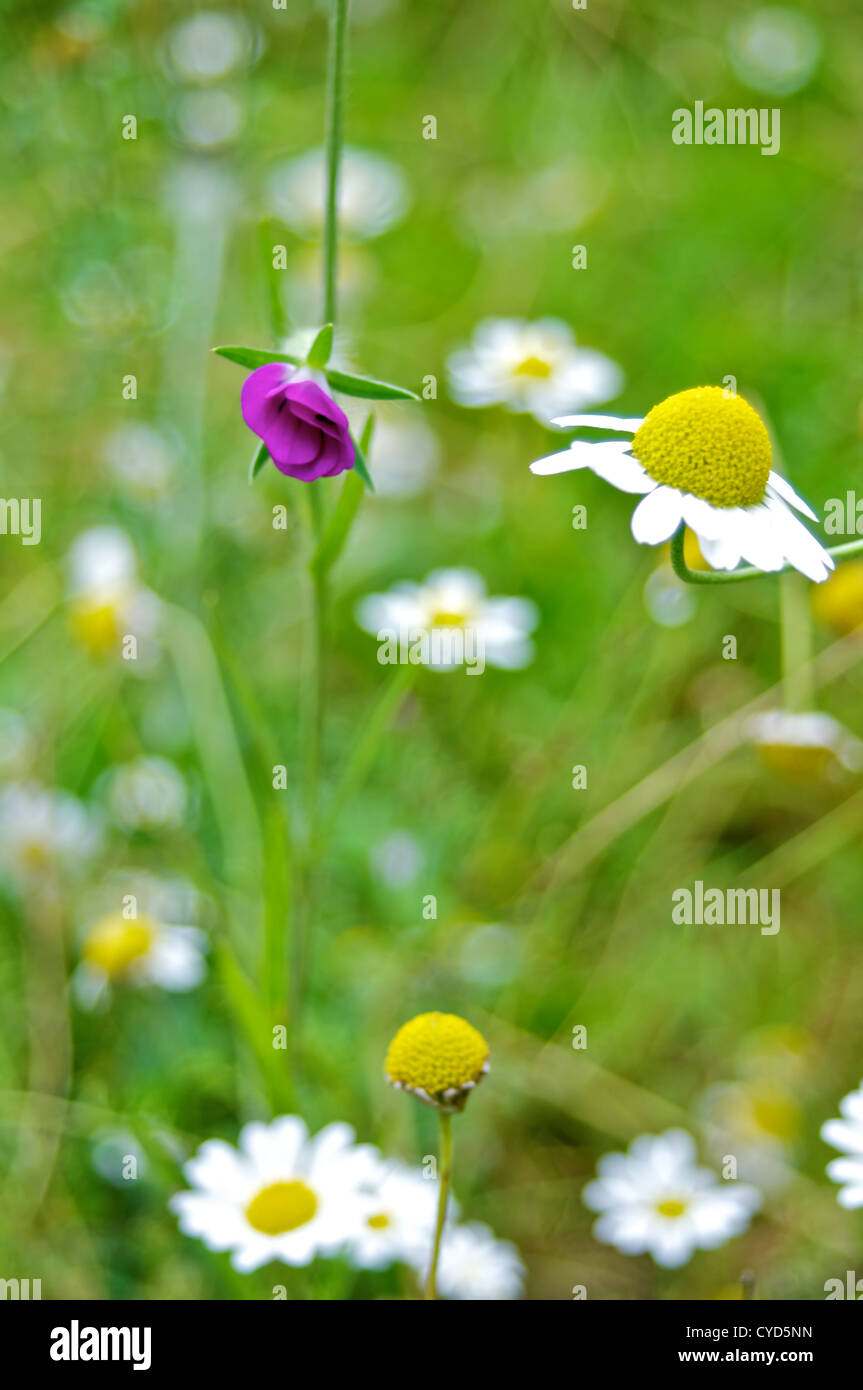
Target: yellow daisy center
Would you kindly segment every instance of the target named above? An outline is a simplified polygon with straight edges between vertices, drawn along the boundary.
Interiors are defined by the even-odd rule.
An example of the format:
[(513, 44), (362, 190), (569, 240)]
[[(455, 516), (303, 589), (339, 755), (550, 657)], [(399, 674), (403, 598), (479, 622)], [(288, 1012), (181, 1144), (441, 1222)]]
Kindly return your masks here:
[(420, 1089), (433, 1097), (453, 1088), (460, 1089), (479, 1080), (488, 1061), (489, 1048), (481, 1034), (464, 1020), (455, 1015), (431, 1012), (416, 1017), (401, 1027), (390, 1045), (384, 1068), (390, 1080), (415, 1089)]
[(633, 438), (631, 451), (656, 482), (681, 489), (719, 507), (751, 507), (763, 499), (771, 466), (771, 446), (766, 427), (754, 409), (740, 397), (727, 395), (722, 387), (696, 387), (673, 395), (651, 409)]
[(367, 1225), (374, 1230), (382, 1230), (387, 1228), (392, 1224), (390, 1216), (384, 1212), (371, 1215), (367, 1220)]
[(683, 1216), (687, 1210), (687, 1203), (679, 1199), (666, 1199), (656, 1204), (656, 1211), (665, 1218), (672, 1219), (677, 1219)]
[(144, 956), (150, 949), (157, 929), (155, 923), (144, 917), (133, 920), (126, 920), (119, 914), (110, 914), (95, 924), (88, 934), (83, 949), (83, 957), (90, 964), (101, 968), (111, 979), (123, 975), (134, 962)]
[(303, 1180), (293, 1179), (272, 1184), (259, 1191), (246, 1208), (246, 1219), (253, 1228), (265, 1235), (276, 1236), (297, 1229), (312, 1220), (318, 1208), (317, 1195)]
[(524, 359), (513, 368), (513, 375), (539, 380), (548, 379), (552, 373), (552, 367), (549, 362), (532, 354)]
[(836, 755), (831, 747), (821, 744), (789, 744), (762, 742), (756, 747), (759, 758), (768, 771), (793, 783), (804, 785), (816, 784), (824, 780), (828, 773), (836, 765)]
[(447, 628), (460, 627), (464, 626), (466, 619), (463, 613), (440, 611), (433, 613), (431, 621), (431, 626), (435, 628)]
[(69, 622), (74, 636), (89, 653), (98, 656), (105, 655), (117, 647), (120, 636), (120, 623), (117, 604), (109, 600), (82, 598), (74, 600), (70, 608)]
[(794, 1102), (780, 1094), (771, 1092), (761, 1092), (753, 1096), (751, 1110), (753, 1122), (758, 1130), (782, 1141), (788, 1141), (794, 1138), (799, 1130), (799, 1110)]
[(853, 561), (841, 565), (823, 584), (814, 586), (813, 607), (817, 617), (842, 632), (850, 632), (863, 624), (863, 562)]

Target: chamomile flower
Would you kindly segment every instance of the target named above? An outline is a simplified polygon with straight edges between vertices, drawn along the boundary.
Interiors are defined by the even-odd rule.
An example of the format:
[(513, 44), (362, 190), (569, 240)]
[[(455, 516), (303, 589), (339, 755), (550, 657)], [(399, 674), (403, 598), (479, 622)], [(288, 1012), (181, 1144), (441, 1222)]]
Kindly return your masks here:
[(503, 669), (519, 669), (532, 661), (533, 649), (529, 634), (538, 622), (538, 612), (532, 601), (519, 597), (488, 597), (483, 579), (470, 569), (449, 569), (432, 572), (422, 583), (404, 582), (393, 587), (388, 593), (371, 595), (362, 600), (355, 611), (360, 627), (380, 638), (386, 633), (405, 650), (411, 648), (417, 653), (414, 664), (426, 664), (437, 669), (448, 669), (480, 659)]
[(73, 977), (73, 988), (79, 1004), (88, 1010), (106, 1002), (112, 990), (120, 986), (156, 987), (181, 994), (199, 986), (206, 972), (206, 936), (191, 923), (198, 911), (198, 894), (184, 881), (143, 876), (129, 881), (117, 881), (101, 890), (81, 940), (80, 961)]
[(831, 1180), (842, 1185), (837, 1195), (838, 1204), (848, 1209), (863, 1208), (863, 1081), (859, 1089), (846, 1095), (840, 1102), (839, 1107), (843, 1118), (829, 1120), (822, 1126), (821, 1137), (832, 1147), (837, 1149), (845, 1156), (831, 1161), (827, 1166), (827, 1173)]
[(791, 781), (807, 784), (833, 780), (843, 771), (859, 771), (863, 766), (863, 744), (830, 715), (819, 711), (793, 712), (776, 709), (753, 716), (746, 727), (766, 768)]
[(493, 318), (482, 321), (475, 330), (471, 344), (453, 352), (448, 359), (450, 391), (455, 401), (474, 408), (500, 404), (517, 413), (530, 413), (544, 425), (563, 410), (577, 410), (609, 400), (620, 392), (624, 380), (621, 370), (611, 359), (592, 349), (578, 347), (570, 326), (554, 317), (535, 321)]
[(789, 1161), (792, 1149), (802, 1129), (801, 1109), (793, 1093), (763, 1079), (719, 1084), (710, 1088), (703, 1097), (700, 1106), (707, 1143), (714, 1158), (719, 1162), (729, 1153), (737, 1159), (739, 1176), (765, 1190), (777, 1190), (787, 1184), (793, 1176)]
[[(406, 182), (400, 169), (383, 156), (346, 145), (342, 151), (338, 197), (339, 230), (350, 241), (364, 241), (378, 236), (402, 219), (410, 203)], [(322, 233), (325, 198), (326, 161), (323, 149), (314, 149), (276, 168), (269, 178), (270, 200), (275, 213), (285, 221), (298, 236), (317, 242)]]
[(43, 787), (34, 782), (9, 783), (0, 792), (0, 869), (21, 885), (40, 878), (48, 871), (62, 871), (64, 875), (82, 869), (98, 850), (102, 841), (101, 827), (93, 812), (74, 796), (61, 790)]
[(577, 415), (559, 417), (552, 423), (569, 428), (588, 427), (632, 435), (631, 440), (575, 441), (567, 449), (533, 461), (531, 471), (543, 475), (589, 468), (623, 492), (643, 495), (632, 516), (632, 534), (639, 543), (657, 545), (665, 542), (685, 523), (694, 532), (706, 561), (713, 569), (732, 570), (743, 560), (764, 571), (779, 571), (788, 563), (815, 582), (822, 582), (834, 567), (833, 559), (794, 514), (795, 510), (816, 521), (815, 514), (771, 465), (771, 443), (766, 427), (757, 412), (741, 397), (728, 395), (722, 387), (708, 386), (681, 391), (653, 407), (643, 419)]
[(248, 1123), (241, 1132), (237, 1149), (218, 1139), (207, 1140), (183, 1169), (192, 1190), (176, 1194), (170, 1202), (184, 1234), (201, 1239), (210, 1250), (230, 1251), (232, 1264), (240, 1272), (250, 1272), (274, 1260), (295, 1266), (307, 1266), (318, 1254), (332, 1255), (356, 1239), (368, 1214), (367, 1190), (376, 1155), (374, 1149), (354, 1144), (354, 1131), (346, 1124), (332, 1123), (311, 1139), (302, 1118), (286, 1115), (270, 1123)]
[(388, 1081), (397, 1089), (403, 1089), (425, 1103), (448, 1113), (461, 1112), (471, 1091), (489, 1070), (489, 1047), (481, 1034), (460, 1016), (435, 1011), (414, 1017), (399, 1029), (389, 1047), (384, 1068)]
[(441, 1250), (437, 1273), (437, 1290), (447, 1299), (477, 1301), (502, 1301), (517, 1300), (523, 1296), (525, 1269), (517, 1248), (510, 1242), (496, 1238), (488, 1227), (477, 1221), (448, 1228)]
[(107, 776), (107, 801), (113, 819), (126, 830), (152, 832), (172, 829), (182, 825), (187, 805), (187, 790), (183, 776), (171, 762), (160, 757), (144, 756), (131, 762), (114, 766)]
[[(380, 1161), (373, 1163), (372, 1175), (363, 1191), (361, 1202), (363, 1208), (360, 1222), (348, 1245), (348, 1257), (358, 1269), (383, 1269), (396, 1261), (416, 1267), (426, 1257), (434, 1227), (438, 1192), (437, 1184), (418, 1170), (398, 1160)], [(451, 1203), (449, 1215), (454, 1218), (455, 1212)]]
[(118, 527), (99, 526), (82, 533), (73, 544), (69, 556), (68, 606), (70, 626), (75, 637), (88, 652), (95, 656), (120, 655), (123, 642), (128, 637), (134, 637), (137, 652), (136, 659), (126, 663), (134, 669), (150, 667), (158, 653), (156, 631), (159, 615), (159, 603), (155, 595), (139, 583), (134, 549), (128, 535)]
[(697, 1249), (715, 1249), (745, 1230), (762, 1200), (758, 1189), (736, 1181), (723, 1184), (712, 1170), (697, 1166), (694, 1141), (686, 1132), (672, 1129), (659, 1136), (643, 1135), (633, 1140), (627, 1153), (609, 1153), (599, 1160), (597, 1178), (586, 1186), (582, 1198), (590, 1210), (601, 1213), (593, 1228), (596, 1239), (630, 1255), (650, 1253), (656, 1264), (675, 1269), (687, 1263)]

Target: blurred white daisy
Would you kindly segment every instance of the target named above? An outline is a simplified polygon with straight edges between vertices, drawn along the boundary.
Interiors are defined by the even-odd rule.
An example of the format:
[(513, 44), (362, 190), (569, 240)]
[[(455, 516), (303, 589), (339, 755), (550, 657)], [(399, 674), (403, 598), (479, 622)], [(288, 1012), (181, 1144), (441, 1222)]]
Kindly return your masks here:
[(409, 831), (397, 831), (374, 844), (370, 852), (370, 862), (375, 873), (388, 887), (398, 888), (414, 882), (425, 863), (425, 854), (419, 841)]
[(158, 500), (169, 491), (176, 472), (176, 451), (165, 435), (151, 425), (140, 423), (120, 425), (106, 437), (102, 447), (102, 456), (113, 481), (128, 495), (146, 502)]
[(796, 782), (811, 783), (833, 779), (844, 770), (859, 771), (863, 768), (863, 743), (829, 714), (816, 711), (796, 712), (774, 709), (752, 717), (747, 724), (747, 733), (757, 747), (760, 758), (768, 769)]
[[(382, 408), (376, 407), (370, 462), (376, 495), (399, 500), (420, 495), (429, 487), (439, 468), (441, 451), (437, 436), (423, 418), (422, 407), (406, 404), (388, 411), (385, 402)], [(347, 402), (342, 403), (352, 424), (360, 433), (369, 413), (369, 403)]]
[(738, 76), (756, 90), (778, 95), (787, 95), (803, 88), (812, 77), (820, 56), (821, 42), (818, 30), (811, 19), (801, 12), (780, 7), (768, 7), (747, 14), (733, 24), (729, 33), (728, 44), (731, 61)]
[(81, 939), (80, 962), (72, 977), (75, 996), (82, 1007), (90, 1009), (107, 1002), (113, 988), (122, 985), (137, 987), (153, 986), (173, 992), (186, 992), (198, 986), (206, 975), (207, 938), (193, 923), (198, 912), (198, 896), (192, 885), (181, 879), (159, 879), (144, 874), (131, 879), (118, 876), (100, 891)]
[(347, 1124), (331, 1123), (310, 1140), (304, 1120), (288, 1115), (269, 1124), (250, 1123), (241, 1131), (238, 1150), (218, 1139), (206, 1141), (183, 1169), (192, 1190), (176, 1194), (169, 1203), (184, 1233), (201, 1239), (210, 1250), (231, 1251), (232, 1266), (240, 1272), (250, 1272), (275, 1259), (296, 1267), (308, 1265), (318, 1254), (333, 1255), (357, 1237), (369, 1213), (365, 1194), (376, 1155), (371, 1147), (354, 1145), (354, 1132)]
[(598, 1177), (586, 1186), (582, 1198), (590, 1210), (601, 1213), (593, 1229), (596, 1239), (630, 1255), (650, 1253), (656, 1264), (675, 1269), (687, 1263), (697, 1249), (715, 1249), (745, 1230), (762, 1200), (757, 1188), (735, 1181), (723, 1183), (712, 1170), (697, 1166), (694, 1140), (684, 1130), (670, 1130), (659, 1136), (642, 1135), (632, 1142), (627, 1153), (610, 1153), (598, 1160)]
[[(386, 593), (367, 596), (356, 607), (358, 625), (383, 640), (382, 634), (394, 634), (401, 650), (416, 649), (421, 638), (441, 637), (441, 641), (428, 640), (423, 663), (442, 670), (470, 663), (474, 656), (504, 669), (519, 669), (533, 660), (533, 646), (528, 636), (538, 622), (538, 611), (532, 601), (519, 597), (488, 597), (482, 577), (470, 569), (448, 569), (432, 572), (422, 583), (402, 582)], [(443, 640), (446, 634), (463, 637), (463, 646)]]
[(67, 873), (82, 869), (97, 852), (102, 842), (101, 828), (96, 817), (82, 802), (69, 793), (51, 788), (45, 788), (34, 782), (10, 783), (0, 791), (0, 867), (18, 881), (37, 880), (49, 870), (57, 869)]
[(107, 801), (113, 819), (127, 831), (156, 831), (176, 828), (183, 823), (187, 804), (187, 789), (183, 776), (171, 762), (159, 757), (144, 756), (125, 764), (116, 765), (107, 774)]
[(817, 521), (815, 514), (780, 475), (771, 470), (771, 442), (763, 421), (749, 403), (718, 386), (685, 389), (652, 408), (644, 419), (582, 414), (557, 418), (553, 423), (568, 428), (593, 428), (632, 435), (632, 440), (574, 441), (567, 449), (539, 459), (529, 465), (534, 473), (544, 475), (588, 468), (623, 492), (644, 495), (632, 515), (632, 534), (639, 543), (655, 545), (667, 542), (684, 523), (694, 532), (705, 560), (713, 569), (732, 570), (743, 560), (764, 571), (778, 571), (788, 563), (816, 582), (825, 580), (835, 561), (797, 518), (792, 508)]
[(827, 1166), (827, 1173), (831, 1180), (842, 1185), (837, 1195), (838, 1204), (848, 1209), (863, 1208), (863, 1081), (859, 1089), (846, 1095), (840, 1102), (839, 1107), (843, 1118), (829, 1120), (822, 1125), (821, 1136), (825, 1142), (837, 1149), (845, 1156), (831, 1161)]
[(155, 595), (140, 584), (134, 548), (126, 532), (114, 526), (99, 526), (82, 533), (72, 545), (69, 555), (68, 611), (72, 633), (87, 651), (96, 656), (122, 655), (124, 639), (134, 637), (137, 650), (136, 658), (123, 663), (133, 670), (150, 668), (159, 655), (157, 636), (159, 602)]
[(203, 83), (222, 79), (247, 61), (252, 47), (252, 35), (244, 18), (239, 12), (221, 11), (201, 11), (175, 25), (168, 35), (167, 46), (168, 66), (175, 76), (185, 81)]
[[(348, 1256), (356, 1267), (364, 1269), (381, 1269), (395, 1262), (405, 1263), (415, 1267), (423, 1258), (427, 1259), (435, 1226), (438, 1191), (437, 1183), (424, 1177), (422, 1172), (397, 1160), (379, 1160), (374, 1163), (373, 1172), (361, 1196), (362, 1214), (355, 1233), (348, 1243)], [(456, 1215), (451, 1202), (448, 1217)]]
[(177, 102), (176, 115), (178, 133), (192, 148), (207, 151), (216, 150), (234, 141), (241, 131), (244, 119), (244, 109), (237, 97), (231, 93), (219, 89), (188, 92), (183, 94)]
[[(403, 218), (409, 205), (406, 181), (400, 169), (381, 155), (347, 146), (343, 150), (339, 177), (338, 211), (340, 234), (352, 241), (363, 241), (379, 236)], [(316, 242), (322, 234), (325, 199), (325, 154), (323, 149), (314, 149), (273, 169), (268, 184), (272, 210), (299, 236)]]
[(713, 1158), (720, 1164), (728, 1154), (736, 1158), (738, 1176), (764, 1190), (775, 1191), (786, 1185), (794, 1175), (790, 1163), (791, 1150), (800, 1133), (802, 1122), (800, 1106), (792, 1093), (763, 1080), (719, 1084), (708, 1089), (701, 1100), (699, 1108), (703, 1119), (706, 1141)]
[(545, 425), (564, 410), (577, 410), (604, 402), (617, 395), (623, 386), (623, 372), (613, 361), (595, 350), (577, 347), (574, 335), (567, 323), (551, 318), (534, 321), (491, 318), (480, 323), (475, 330), (471, 344), (452, 352), (447, 361), (452, 398), (464, 406), (481, 407), (500, 404), (517, 413), (529, 413)]
[[(522, 1298), (524, 1289), (525, 1268), (517, 1249), (511, 1242), (497, 1239), (487, 1226), (477, 1221), (447, 1228), (442, 1243), (436, 1279), (438, 1293), (447, 1299), (477, 1301), (506, 1301)], [(419, 1265), (417, 1271), (424, 1273), (424, 1265)]]

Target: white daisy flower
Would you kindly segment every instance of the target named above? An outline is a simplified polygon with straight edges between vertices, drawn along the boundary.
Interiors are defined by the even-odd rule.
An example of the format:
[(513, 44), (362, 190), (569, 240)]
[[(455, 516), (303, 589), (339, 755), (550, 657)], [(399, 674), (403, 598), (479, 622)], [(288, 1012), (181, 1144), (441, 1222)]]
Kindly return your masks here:
[(837, 1196), (838, 1203), (845, 1208), (852, 1209), (863, 1207), (863, 1081), (860, 1088), (844, 1097), (839, 1106), (843, 1118), (829, 1120), (822, 1125), (821, 1136), (827, 1143), (847, 1156), (832, 1160), (827, 1166), (827, 1173), (831, 1180), (842, 1185)]
[(577, 347), (573, 332), (567, 324), (551, 317), (535, 321), (493, 318), (482, 321), (475, 330), (471, 344), (452, 353), (447, 362), (452, 398), (464, 406), (481, 407), (500, 404), (517, 413), (529, 413), (545, 425), (563, 410), (576, 410), (603, 402), (619, 394), (623, 384), (622, 370), (610, 359), (595, 350)]
[(601, 1214), (593, 1229), (596, 1239), (631, 1255), (650, 1253), (657, 1265), (676, 1269), (689, 1261), (696, 1249), (715, 1249), (745, 1230), (761, 1202), (761, 1194), (753, 1187), (737, 1182), (722, 1183), (713, 1171), (697, 1166), (694, 1140), (686, 1132), (672, 1129), (659, 1136), (641, 1135), (631, 1143), (628, 1152), (603, 1155), (598, 1164), (598, 1178), (587, 1185), (582, 1196), (588, 1208)]
[(632, 534), (641, 543), (656, 545), (668, 541), (684, 523), (694, 532), (706, 562), (715, 569), (732, 570), (743, 560), (764, 571), (777, 571), (789, 564), (817, 583), (823, 580), (834, 567), (834, 560), (798, 519), (792, 508), (815, 521), (815, 514), (780, 475), (771, 469), (771, 445), (766, 426), (753, 408), (740, 397), (727, 395), (723, 388), (710, 386), (684, 390), (653, 407), (645, 418), (578, 415), (557, 418), (554, 423), (563, 427), (587, 427), (630, 434), (633, 440), (575, 441), (567, 449), (531, 463), (531, 471), (543, 476), (587, 467), (623, 492), (644, 495), (632, 515)]
[(538, 623), (538, 611), (532, 601), (519, 597), (488, 597), (482, 577), (470, 569), (446, 569), (433, 572), (421, 584), (406, 582), (395, 585), (388, 593), (368, 596), (357, 605), (356, 614), (360, 627), (382, 639), (381, 634), (394, 634), (401, 648), (419, 651), (423, 663), (442, 670), (472, 661), (472, 655), (503, 669), (519, 669), (532, 661), (533, 647), (528, 635)]
[(146, 423), (120, 425), (105, 438), (102, 448), (102, 457), (113, 482), (128, 495), (144, 502), (155, 502), (169, 493), (176, 471), (176, 449), (164, 434)]
[(108, 1001), (112, 989), (122, 984), (137, 987), (155, 986), (178, 994), (196, 988), (205, 977), (207, 940), (203, 932), (191, 924), (199, 910), (199, 899), (194, 887), (182, 880), (141, 876), (132, 880), (119, 879), (103, 889), (96, 900), (103, 910), (95, 909), (81, 941), (81, 959), (71, 982), (77, 999), (82, 1008), (91, 1009)]
[[(410, 203), (406, 182), (400, 169), (381, 155), (345, 145), (340, 164), (338, 199), (339, 232), (349, 240), (364, 241), (379, 236), (403, 218)], [(272, 170), (269, 180), (269, 194), (273, 210), (300, 237), (316, 242), (322, 234), (325, 202), (326, 162), (324, 149), (314, 149)]]
[[(388, 410), (384, 402), (381, 408), (375, 407), (375, 422), (371, 450), (371, 464), (376, 496), (399, 500), (420, 495), (428, 489), (440, 466), (440, 446), (437, 436), (424, 419), (421, 408), (401, 402), (399, 408)], [(341, 403), (358, 436), (361, 432), (369, 413), (367, 402), (346, 400)]]
[(829, 714), (816, 711), (796, 712), (774, 709), (752, 717), (747, 724), (747, 732), (757, 747), (762, 760), (769, 769), (795, 781), (809, 783), (834, 778), (841, 770), (860, 771), (863, 766), (863, 743)]
[[(427, 1257), (435, 1227), (438, 1192), (438, 1185), (419, 1171), (397, 1160), (376, 1162), (367, 1188), (362, 1197), (362, 1217), (358, 1227), (348, 1244), (348, 1255), (355, 1267), (366, 1269), (381, 1269), (397, 1261), (414, 1266)], [(447, 1219), (456, 1215), (451, 1201)]]
[(354, 1131), (344, 1123), (329, 1124), (312, 1140), (302, 1119), (286, 1115), (269, 1124), (250, 1123), (241, 1131), (238, 1150), (216, 1138), (205, 1142), (183, 1170), (193, 1190), (176, 1194), (169, 1203), (184, 1233), (201, 1239), (210, 1250), (231, 1251), (232, 1266), (240, 1272), (250, 1272), (275, 1259), (294, 1266), (307, 1266), (318, 1254), (332, 1255), (356, 1238), (369, 1211), (363, 1194), (377, 1158), (372, 1147), (354, 1145)]
[(753, 1183), (763, 1190), (778, 1190), (789, 1182), (793, 1175), (789, 1162), (790, 1152), (802, 1128), (800, 1107), (793, 1093), (763, 1080), (722, 1083), (707, 1089), (698, 1107), (703, 1117), (706, 1140), (712, 1156), (720, 1163), (729, 1153), (737, 1159), (739, 1177)]
[(98, 850), (102, 841), (101, 827), (93, 813), (72, 794), (43, 787), (34, 782), (9, 783), (0, 792), (0, 866), (13, 879), (24, 882), (40, 878), (48, 869), (60, 869), (66, 874), (82, 869)]
[(159, 651), (156, 634), (160, 606), (157, 597), (139, 583), (134, 548), (125, 532), (114, 526), (99, 526), (82, 533), (72, 545), (69, 555), (68, 605), (72, 631), (81, 644), (93, 655), (120, 655), (124, 638), (135, 637), (137, 645), (137, 658), (124, 663), (134, 669), (147, 669), (152, 665)]
[(183, 776), (172, 763), (163, 758), (144, 756), (131, 762), (113, 767), (107, 776), (107, 801), (113, 819), (127, 831), (156, 831), (177, 828), (184, 821), (187, 803), (187, 790)]
[(174, 26), (170, 32), (167, 43), (167, 65), (176, 77), (187, 82), (205, 83), (223, 79), (248, 60), (252, 46), (252, 35), (243, 16), (239, 13), (202, 11)]
[[(446, 1299), (476, 1301), (507, 1301), (522, 1298), (524, 1289), (525, 1267), (516, 1247), (510, 1242), (496, 1238), (490, 1228), (480, 1222), (470, 1222), (446, 1229), (442, 1242), (436, 1278), (437, 1292)], [(418, 1266), (419, 1271), (424, 1272), (424, 1266)]]

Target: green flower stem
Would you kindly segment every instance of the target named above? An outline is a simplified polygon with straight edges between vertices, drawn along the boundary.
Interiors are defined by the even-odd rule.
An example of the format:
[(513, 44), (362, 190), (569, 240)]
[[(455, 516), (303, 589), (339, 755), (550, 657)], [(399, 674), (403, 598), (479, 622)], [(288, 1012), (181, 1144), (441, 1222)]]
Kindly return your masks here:
[(348, 0), (331, 0), (326, 110), (326, 198), (323, 251), (324, 267), (324, 299), (323, 322), (334, 325), (336, 316), (338, 237), (338, 181), (343, 135), (344, 82)]
[[(692, 571), (685, 561), (684, 546), (685, 524), (681, 526), (671, 539), (671, 563), (675, 573), (682, 581), (690, 584), (707, 585), (739, 582), (761, 577), (787, 573), (794, 567), (786, 566), (780, 571), (765, 571), (757, 567), (748, 566), (734, 571)], [(827, 549), (827, 553), (833, 557), (847, 557), (863, 552), (863, 539)]]
[(813, 704), (811, 634), (811, 613), (804, 578), (795, 572), (787, 571), (781, 575), (780, 594), (780, 622), (782, 661), (783, 703), (786, 710), (796, 712), (811, 709)]
[(435, 1234), (430, 1266), (425, 1289), (425, 1300), (437, 1300), (436, 1278), (442, 1238), (446, 1217), (451, 1180), (452, 1164), (452, 1141), (451, 1114), (444, 1111), (439, 1111), (440, 1127), (439, 1194)]

